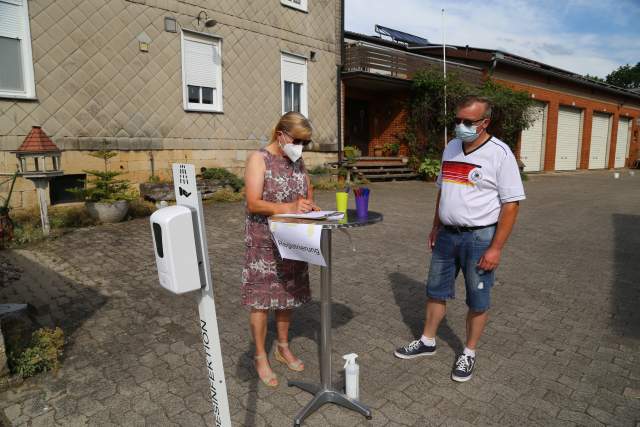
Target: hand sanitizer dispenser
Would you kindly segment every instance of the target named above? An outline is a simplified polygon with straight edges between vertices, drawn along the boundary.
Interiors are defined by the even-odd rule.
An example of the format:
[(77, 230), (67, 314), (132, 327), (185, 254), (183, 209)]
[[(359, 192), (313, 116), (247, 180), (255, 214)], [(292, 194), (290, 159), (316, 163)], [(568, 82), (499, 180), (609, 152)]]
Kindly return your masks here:
[(201, 284), (196, 249), (192, 212), (188, 207), (176, 205), (160, 209), (153, 213), (150, 218), (160, 285), (173, 293), (180, 294), (196, 290), (201, 288)]

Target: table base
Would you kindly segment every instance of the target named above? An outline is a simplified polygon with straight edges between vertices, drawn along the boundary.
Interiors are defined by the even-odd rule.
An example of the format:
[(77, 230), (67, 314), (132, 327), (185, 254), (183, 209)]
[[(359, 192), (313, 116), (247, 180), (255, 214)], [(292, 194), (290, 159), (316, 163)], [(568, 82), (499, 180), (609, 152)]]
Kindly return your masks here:
[(294, 426), (300, 426), (304, 419), (323, 405), (327, 403), (333, 403), (354, 411), (358, 412), (363, 415), (368, 419), (372, 418), (371, 410), (360, 402), (349, 398), (345, 395), (337, 391), (323, 388), (319, 385), (296, 381), (289, 381), (287, 385), (297, 387), (314, 395), (311, 401), (298, 413), (294, 419)]

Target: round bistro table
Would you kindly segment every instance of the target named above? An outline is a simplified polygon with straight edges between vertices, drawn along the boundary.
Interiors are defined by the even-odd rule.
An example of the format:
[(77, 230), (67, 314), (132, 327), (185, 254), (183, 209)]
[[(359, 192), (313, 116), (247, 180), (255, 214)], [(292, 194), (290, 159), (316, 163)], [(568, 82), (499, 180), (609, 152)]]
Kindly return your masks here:
[(350, 398), (332, 387), (331, 374), (331, 315), (332, 257), (332, 231), (338, 229), (344, 229), (368, 226), (383, 221), (383, 214), (369, 210), (367, 217), (359, 218), (354, 210), (348, 210), (343, 220), (335, 221), (315, 221), (299, 219), (271, 217), (271, 221), (297, 223), (310, 223), (322, 225), (321, 242), (321, 250), (326, 262), (326, 267), (321, 267), (321, 300), (320, 321), (321, 326), (320, 341), (320, 384), (313, 384), (296, 381), (289, 381), (287, 385), (297, 387), (314, 395), (310, 402), (301, 409), (294, 419), (294, 426), (300, 426), (303, 420), (320, 407), (327, 403), (333, 403), (360, 413), (371, 420), (371, 410), (359, 401)]

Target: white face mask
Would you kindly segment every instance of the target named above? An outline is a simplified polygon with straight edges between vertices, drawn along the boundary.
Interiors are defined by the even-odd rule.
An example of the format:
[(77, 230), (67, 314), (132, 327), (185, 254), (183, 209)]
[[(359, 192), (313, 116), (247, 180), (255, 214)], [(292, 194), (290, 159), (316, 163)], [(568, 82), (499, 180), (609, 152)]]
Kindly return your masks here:
[(455, 126), (455, 132), (456, 136), (464, 142), (472, 142), (476, 140), (479, 136), (477, 130), (477, 126), (468, 127), (461, 123)]
[(301, 144), (296, 144), (290, 143), (284, 145), (280, 144), (280, 147), (287, 156), (293, 162), (295, 162), (302, 157), (303, 147)]

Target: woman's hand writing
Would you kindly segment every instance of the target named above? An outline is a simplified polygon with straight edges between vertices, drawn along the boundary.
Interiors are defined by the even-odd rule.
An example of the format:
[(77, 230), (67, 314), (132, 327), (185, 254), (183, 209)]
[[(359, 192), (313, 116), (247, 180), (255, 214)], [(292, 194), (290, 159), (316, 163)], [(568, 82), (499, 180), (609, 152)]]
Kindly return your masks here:
[(289, 204), (291, 208), (292, 212), (290, 213), (305, 213), (309, 212), (313, 210), (318, 210), (317, 206), (310, 200), (301, 198), (296, 201)]

